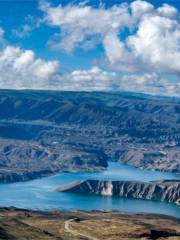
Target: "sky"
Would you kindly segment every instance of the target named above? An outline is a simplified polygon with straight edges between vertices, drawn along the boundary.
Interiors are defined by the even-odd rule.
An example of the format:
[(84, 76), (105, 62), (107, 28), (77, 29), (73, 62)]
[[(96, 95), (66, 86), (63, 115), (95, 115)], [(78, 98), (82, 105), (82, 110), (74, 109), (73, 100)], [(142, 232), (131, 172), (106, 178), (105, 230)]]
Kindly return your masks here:
[(147, 1), (139, 0), (132, 1), (112, 0), (85, 0), (81, 1), (75, 0), (71, 1), (67, 0), (0, 0), (0, 89), (33, 89), (83, 91), (123, 91), (138, 92), (156, 95), (173, 96), (180, 97), (180, 1), (176, 0), (151, 0)]

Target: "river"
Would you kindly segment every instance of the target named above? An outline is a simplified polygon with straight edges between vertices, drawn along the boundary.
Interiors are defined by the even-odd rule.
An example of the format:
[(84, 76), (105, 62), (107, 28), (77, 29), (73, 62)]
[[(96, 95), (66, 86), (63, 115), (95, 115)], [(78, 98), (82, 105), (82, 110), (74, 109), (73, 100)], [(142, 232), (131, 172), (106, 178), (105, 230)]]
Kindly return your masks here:
[(114, 163), (110, 162), (107, 170), (99, 173), (63, 173), (48, 177), (29, 181), (7, 184), (0, 184), (0, 191), (1, 195), (0, 200), (0, 206), (4, 207), (13, 206), (20, 208), (25, 208), (39, 210), (49, 210), (53, 209), (74, 210), (115, 210), (133, 212), (143, 212), (158, 213), (178, 217), (180, 218), (180, 206), (170, 203), (146, 200), (132, 199), (113, 197), (75, 194), (55, 191), (56, 188), (61, 185), (75, 180), (92, 179), (126, 180), (132, 180), (149, 181), (167, 179), (180, 179), (180, 174), (155, 171), (148, 171), (139, 169), (118, 163)]

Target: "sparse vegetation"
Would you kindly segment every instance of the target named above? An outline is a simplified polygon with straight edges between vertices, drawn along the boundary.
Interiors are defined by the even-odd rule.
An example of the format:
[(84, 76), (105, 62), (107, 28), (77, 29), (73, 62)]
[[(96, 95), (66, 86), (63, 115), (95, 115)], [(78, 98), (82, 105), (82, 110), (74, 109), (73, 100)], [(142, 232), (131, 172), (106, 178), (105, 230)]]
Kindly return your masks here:
[[(160, 215), (146, 214), (128, 214), (116, 212), (62, 212), (58, 211), (44, 212), (35, 212), (28, 210), (8, 209), (10, 208), (2, 209), (0, 211), (0, 239), (19, 240), (80, 240), (84, 239), (91, 240), (97, 239), (98, 240), (118, 240), (153, 239), (180, 240), (180, 220)], [(68, 226), (69, 230), (64, 226), (69, 222)]]

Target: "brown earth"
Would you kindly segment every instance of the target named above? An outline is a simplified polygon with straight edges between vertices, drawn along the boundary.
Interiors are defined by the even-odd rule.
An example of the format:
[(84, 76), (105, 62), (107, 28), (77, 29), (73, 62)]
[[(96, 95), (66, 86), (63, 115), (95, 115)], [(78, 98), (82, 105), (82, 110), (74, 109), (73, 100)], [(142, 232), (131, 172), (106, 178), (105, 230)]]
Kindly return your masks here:
[(132, 239), (130, 240), (143, 239), (159, 239), (176, 240), (180, 239), (180, 220), (175, 218), (169, 217), (163, 215), (145, 214), (135, 214), (115, 212), (78, 212), (80, 211), (72, 212), (63, 212), (59, 211), (43, 212), (35, 212), (27, 210), (20, 210), (11, 208), (4, 208), (0, 210), (0, 239), (21, 240), (31, 239), (32, 240), (56, 240), (60, 239), (65, 240), (78, 240), (82, 239), (97, 240), (125, 240)]

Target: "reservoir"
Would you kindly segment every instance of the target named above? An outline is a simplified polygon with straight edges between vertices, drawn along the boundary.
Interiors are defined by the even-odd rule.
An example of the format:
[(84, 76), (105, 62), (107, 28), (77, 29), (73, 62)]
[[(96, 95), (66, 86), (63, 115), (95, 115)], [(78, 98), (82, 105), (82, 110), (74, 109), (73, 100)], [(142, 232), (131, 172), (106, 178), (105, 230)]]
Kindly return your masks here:
[(148, 181), (168, 179), (180, 179), (180, 174), (155, 171), (148, 171), (139, 169), (118, 163), (114, 163), (110, 162), (107, 170), (99, 173), (62, 173), (52, 176), (29, 181), (7, 184), (0, 184), (0, 206), (5, 207), (12, 206), (20, 208), (25, 208), (37, 210), (50, 210), (54, 209), (69, 210), (115, 210), (133, 212), (141, 212), (158, 213), (178, 217), (180, 218), (180, 206), (170, 203), (147, 200), (131, 199), (105, 196), (83, 195), (61, 192), (56, 192), (55, 189), (61, 185), (77, 180), (95, 179), (110, 180), (129, 180)]

